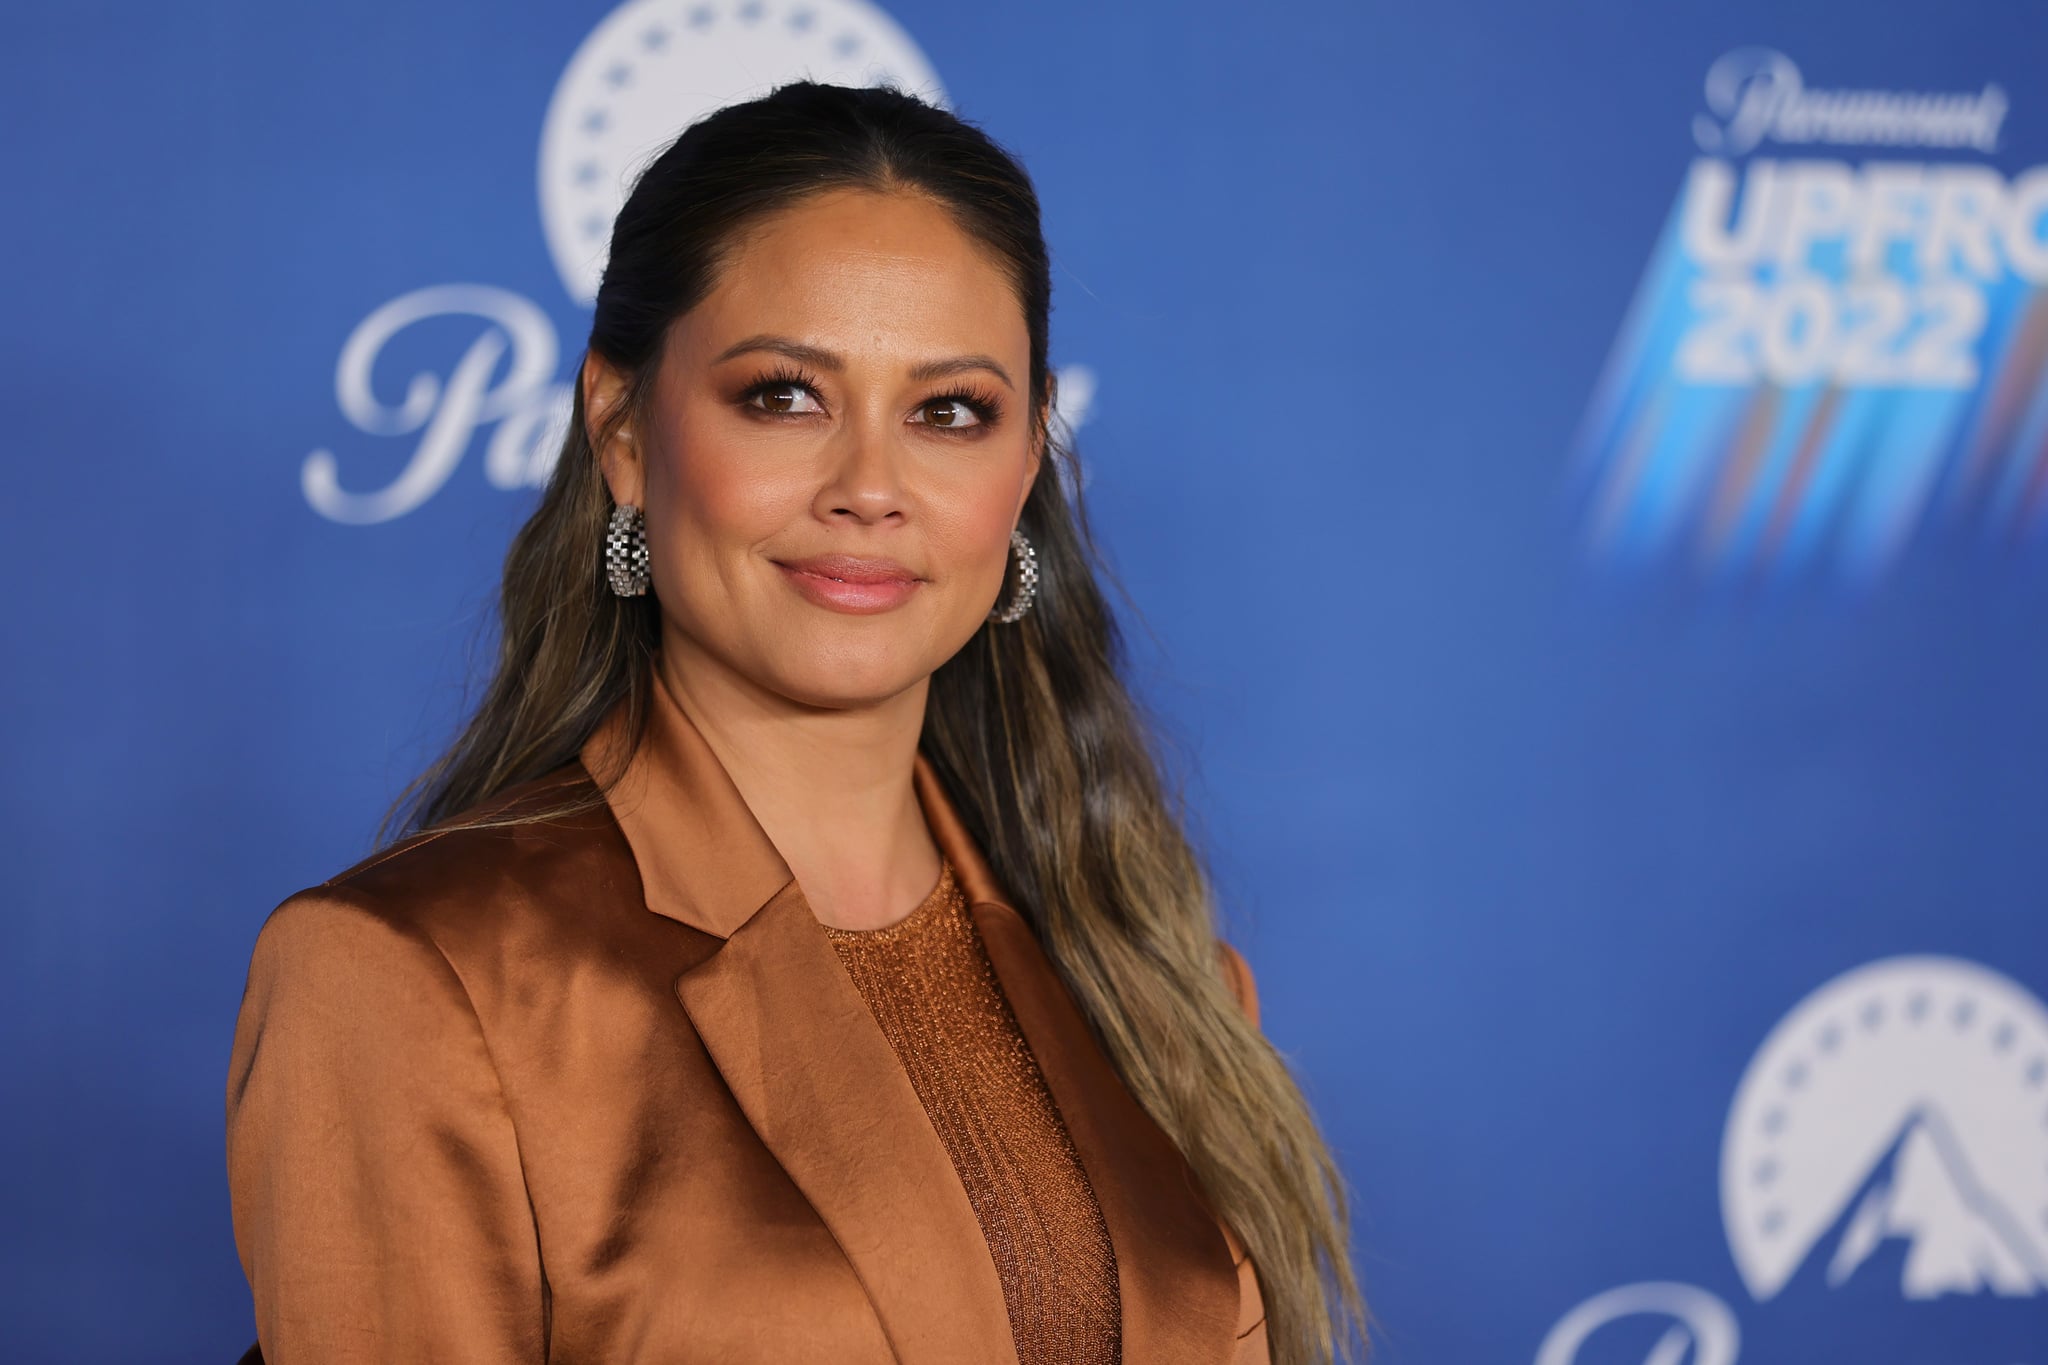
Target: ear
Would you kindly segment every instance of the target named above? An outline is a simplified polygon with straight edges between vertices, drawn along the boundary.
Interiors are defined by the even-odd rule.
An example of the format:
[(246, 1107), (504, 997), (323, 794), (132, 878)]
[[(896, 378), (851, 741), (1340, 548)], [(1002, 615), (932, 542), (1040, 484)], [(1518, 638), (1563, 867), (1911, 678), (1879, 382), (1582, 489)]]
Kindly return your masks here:
[(629, 376), (593, 350), (587, 353), (580, 375), (587, 436), (615, 504), (644, 506), (644, 472), (640, 447), (629, 419), (624, 418), (622, 407), (630, 386)]
[(1037, 415), (1036, 427), (1029, 455), (1029, 466), (1019, 494), (1017, 512), (1020, 517), (1023, 508), (1048, 457), (1049, 434), (1051, 421), (1056, 409), (1057, 375), (1048, 371), (1047, 380), (1047, 398)]

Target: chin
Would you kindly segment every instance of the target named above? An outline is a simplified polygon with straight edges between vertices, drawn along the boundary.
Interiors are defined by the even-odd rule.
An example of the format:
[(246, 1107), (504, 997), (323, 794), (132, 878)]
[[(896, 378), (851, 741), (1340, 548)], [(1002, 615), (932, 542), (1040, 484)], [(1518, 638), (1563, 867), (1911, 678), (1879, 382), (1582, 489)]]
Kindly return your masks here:
[(919, 651), (906, 648), (871, 648), (854, 650), (838, 649), (809, 651), (797, 656), (786, 655), (773, 661), (774, 689), (798, 704), (826, 709), (851, 709), (880, 704), (898, 696), (928, 678), (933, 669)]

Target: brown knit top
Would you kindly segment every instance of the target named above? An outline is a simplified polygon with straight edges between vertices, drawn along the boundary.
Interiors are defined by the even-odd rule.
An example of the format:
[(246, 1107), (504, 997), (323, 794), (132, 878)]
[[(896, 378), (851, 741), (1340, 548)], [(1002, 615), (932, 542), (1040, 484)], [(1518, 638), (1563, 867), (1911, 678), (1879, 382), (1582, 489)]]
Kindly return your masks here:
[(1119, 1365), (1121, 1316), (1115, 1257), (1099, 1208), (1062, 1119), (1003, 993), (948, 862), (935, 888), (907, 918), (879, 930), (826, 929), (833, 945), (895, 1051), (965, 1187), (998, 1271), (1020, 1365)]

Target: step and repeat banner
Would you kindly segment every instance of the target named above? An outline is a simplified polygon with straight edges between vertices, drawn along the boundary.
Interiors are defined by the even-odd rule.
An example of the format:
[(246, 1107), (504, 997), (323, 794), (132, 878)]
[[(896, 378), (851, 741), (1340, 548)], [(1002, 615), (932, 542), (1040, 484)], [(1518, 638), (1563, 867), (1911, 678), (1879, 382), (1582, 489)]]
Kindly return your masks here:
[(1379, 1361), (1400, 1365), (2048, 1365), (2048, 87), (2048, 11), (2028, 0), (1597, 4), (867, 3), (863, 0), (373, 0), (328, 8), (206, 0), (186, 7), (79, 3), (11, 14), (0, 64), (10, 147), (0, 379), (13, 436), (0, 554), (11, 588), (5, 702), (5, 1254), (13, 1357), (44, 1361), (230, 1361), (254, 1335), (228, 1219), (221, 1127), (228, 1044), (256, 929), (276, 902), (360, 858), (387, 803), (450, 735), (487, 664), (493, 578), (557, 451), (611, 220), (636, 167), (693, 118), (797, 76), (910, 86), (986, 127), (1038, 180), (1055, 261), (1054, 364), (1096, 531), (1131, 601), (1132, 675), (1157, 716), (1275, 1041), (1296, 1064), (1347, 1171)]

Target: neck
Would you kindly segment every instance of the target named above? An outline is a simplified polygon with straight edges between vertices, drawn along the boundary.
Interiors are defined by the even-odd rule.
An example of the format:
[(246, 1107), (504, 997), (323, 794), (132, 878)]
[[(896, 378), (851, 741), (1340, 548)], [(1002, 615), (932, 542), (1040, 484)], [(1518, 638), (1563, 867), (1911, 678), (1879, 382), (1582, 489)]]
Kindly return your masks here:
[(873, 929), (897, 922), (924, 900), (938, 880), (940, 860), (915, 793), (913, 775), (929, 680), (873, 705), (845, 708), (809, 707), (765, 690), (686, 641), (671, 637), (664, 640), (658, 667), (670, 691), (725, 769), (752, 813), (789, 867), (817, 919), (836, 928)]

